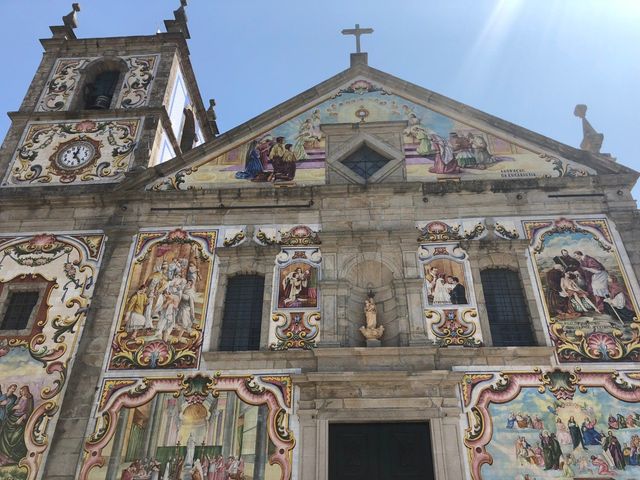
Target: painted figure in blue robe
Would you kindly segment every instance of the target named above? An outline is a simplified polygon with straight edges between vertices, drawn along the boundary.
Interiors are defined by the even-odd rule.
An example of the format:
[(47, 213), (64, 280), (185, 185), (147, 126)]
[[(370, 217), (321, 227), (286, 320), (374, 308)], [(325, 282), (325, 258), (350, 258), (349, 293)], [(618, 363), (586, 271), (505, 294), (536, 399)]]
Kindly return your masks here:
[(582, 429), (584, 444), (589, 445), (600, 445), (602, 438), (602, 434), (595, 430), (596, 421), (591, 421), (587, 416), (582, 424)]
[(512, 412), (508, 418), (506, 428), (511, 429), (513, 430), (516, 419), (516, 415)]
[(236, 173), (235, 176), (238, 179), (253, 179), (258, 175), (263, 172), (263, 168), (262, 163), (260, 159), (260, 155), (257, 148), (257, 141), (255, 140), (251, 142), (247, 151), (244, 170)]

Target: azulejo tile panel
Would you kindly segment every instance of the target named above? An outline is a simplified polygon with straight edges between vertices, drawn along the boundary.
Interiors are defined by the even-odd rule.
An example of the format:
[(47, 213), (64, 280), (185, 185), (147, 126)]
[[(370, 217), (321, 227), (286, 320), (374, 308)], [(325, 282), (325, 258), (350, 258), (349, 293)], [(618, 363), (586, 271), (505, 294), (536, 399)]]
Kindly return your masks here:
[(477, 347), (482, 346), (482, 335), (478, 315), (475, 291), (467, 252), (460, 246), (459, 241), (483, 238), (486, 233), (484, 219), (474, 218), (462, 220), (441, 220), (417, 223), (417, 228), (420, 233), (418, 240), (421, 244), (418, 250), (418, 259), (420, 263), (420, 274), (424, 280), (422, 296), (425, 321), (429, 338), (440, 346), (460, 346)]
[(321, 278), (321, 267), (322, 257), (319, 246), (321, 242), (318, 236), (318, 226), (297, 225), (299, 226), (261, 226), (256, 229), (256, 241), (263, 245), (277, 243), (281, 246), (281, 252), (277, 255), (274, 270), (272, 309), (269, 337), (269, 345), (272, 350), (309, 349), (316, 347), (320, 339), (321, 328), (320, 323), (321, 318), (319, 282)]
[[(97, 62), (102, 60), (97, 57), (87, 57), (83, 58), (61, 58), (56, 61), (40, 99), (36, 107), (36, 111), (47, 112), (69, 110), (75, 96), (79, 95), (79, 88), (82, 83), (82, 76)], [(118, 57), (126, 66), (126, 71), (122, 78), (122, 83), (116, 87), (120, 93), (114, 108), (122, 108), (127, 109), (141, 107), (147, 105), (158, 62), (159, 55), (142, 55)]]
[(201, 371), (190, 375), (171, 375), (134, 379), (126, 377), (105, 378), (97, 403), (93, 430), (85, 443), (84, 459), (79, 469), (77, 479), (140, 478), (263, 478), (267, 480), (289, 480), (292, 475), (292, 455), (295, 442), (290, 423), (293, 390), (290, 376), (283, 374), (229, 375), (218, 372)]
[(622, 255), (626, 256), (623, 247), (619, 245), (611, 226), (607, 219), (601, 217), (567, 218), (554, 219), (522, 220), (522, 226), (526, 237), (530, 242), (529, 252), (551, 340), (556, 348), (558, 359), (562, 362), (589, 362), (638, 361), (640, 357), (640, 327), (636, 292), (638, 287), (632, 272), (626, 269)]
[(118, 181), (129, 169), (140, 133), (141, 119), (107, 119), (102, 121), (86, 120), (78, 120), (59, 123), (43, 122), (33, 122), (27, 125), (25, 132), (2, 186), (24, 186), (81, 183), (104, 183)]
[(181, 369), (198, 367), (203, 343), (204, 329), (208, 306), (211, 300), (214, 257), (219, 230), (191, 228), (178, 230), (147, 230), (136, 235), (133, 242), (130, 261), (115, 323), (115, 330), (108, 365), (108, 370), (155, 369)]
[(464, 375), (461, 385), (461, 395), (465, 414), (464, 421), (467, 427), (464, 439), (468, 452), (470, 476), (474, 480), (489, 479), (493, 480), (579, 478), (638, 478), (640, 474), (640, 378), (637, 372), (593, 371), (576, 369), (538, 369), (518, 371), (470, 372)]
[(150, 185), (151, 190), (194, 189), (210, 188), (225, 184), (253, 186), (293, 182), (304, 185), (325, 184), (325, 175), (329, 126), (341, 124), (354, 124), (364, 128), (385, 122), (389, 126), (394, 125), (401, 133), (401, 148), (406, 168), (407, 179), (411, 181), (437, 181), (442, 178), (479, 179), (512, 179), (550, 177), (568, 177), (596, 175), (594, 170), (540, 151), (534, 151), (436, 111), (397, 92), (364, 78), (360, 78), (339, 88), (283, 122), (266, 128), (257, 135), (236, 145), (216, 156), (182, 169)]
[(5, 308), (11, 295), (29, 292), (38, 296), (27, 324), (16, 330), (2, 330), (0, 337), (0, 477), (21, 480), (42, 478), (42, 469), (54, 431), (78, 344), (94, 290), (106, 237), (100, 232), (76, 232), (72, 233), (43, 233), (31, 235), (0, 236), (0, 302)]

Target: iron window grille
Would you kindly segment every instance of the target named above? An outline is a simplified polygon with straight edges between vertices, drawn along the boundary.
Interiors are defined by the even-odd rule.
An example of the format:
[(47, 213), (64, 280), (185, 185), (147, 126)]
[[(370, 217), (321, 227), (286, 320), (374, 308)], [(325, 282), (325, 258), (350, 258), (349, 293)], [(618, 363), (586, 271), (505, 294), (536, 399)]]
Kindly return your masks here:
[(21, 330), (27, 327), (30, 318), (39, 298), (39, 291), (15, 291), (10, 293), (9, 297), (7, 300), (8, 304), (0, 328), (2, 330)]
[(260, 346), (260, 340), (264, 287), (264, 277), (256, 275), (240, 275), (229, 278), (227, 286), (219, 351), (237, 351), (258, 350)]
[(530, 318), (518, 273), (507, 269), (489, 269), (481, 272), (481, 279), (492, 338), (494, 346), (535, 346), (536, 342), (533, 332)]

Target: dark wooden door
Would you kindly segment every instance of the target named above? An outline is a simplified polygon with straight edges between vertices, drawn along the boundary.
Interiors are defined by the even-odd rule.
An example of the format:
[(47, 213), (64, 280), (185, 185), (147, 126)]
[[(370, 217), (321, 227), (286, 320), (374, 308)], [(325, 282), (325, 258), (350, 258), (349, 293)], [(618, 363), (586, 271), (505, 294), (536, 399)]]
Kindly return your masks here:
[(373, 424), (331, 424), (329, 428), (329, 480), (434, 480), (429, 428), (427, 423), (375, 423)]

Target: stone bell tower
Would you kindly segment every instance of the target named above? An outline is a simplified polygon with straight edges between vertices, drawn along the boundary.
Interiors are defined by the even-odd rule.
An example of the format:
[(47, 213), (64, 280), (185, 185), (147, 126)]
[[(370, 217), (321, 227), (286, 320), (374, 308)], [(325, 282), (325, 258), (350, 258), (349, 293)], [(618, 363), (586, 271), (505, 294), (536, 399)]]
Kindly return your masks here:
[(144, 169), (180, 155), (213, 138), (217, 133), (212, 100), (209, 112), (204, 107), (190, 62), (187, 41), (190, 37), (185, 10), (187, 0), (182, 0), (172, 19), (164, 21), (168, 32), (142, 36), (79, 39), (75, 32), (80, 5), (74, 2), (71, 12), (63, 17), (62, 25), (51, 26), (52, 37), (40, 40), (44, 48), (44, 55), (25, 97), (18, 111), (8, 113), (13, 122), (0, 152), (0, 170), (2, 174), (2, 187), (110, 183), (119, 182), (130, 172)]

